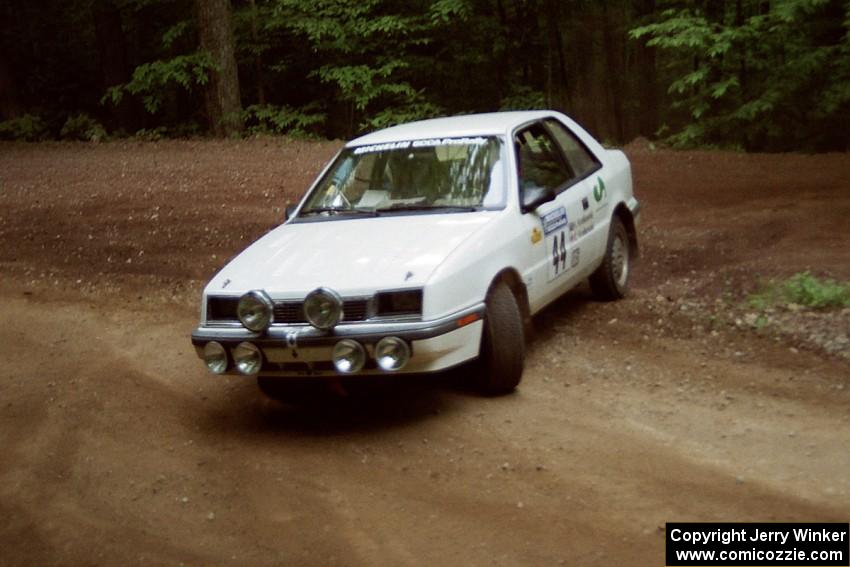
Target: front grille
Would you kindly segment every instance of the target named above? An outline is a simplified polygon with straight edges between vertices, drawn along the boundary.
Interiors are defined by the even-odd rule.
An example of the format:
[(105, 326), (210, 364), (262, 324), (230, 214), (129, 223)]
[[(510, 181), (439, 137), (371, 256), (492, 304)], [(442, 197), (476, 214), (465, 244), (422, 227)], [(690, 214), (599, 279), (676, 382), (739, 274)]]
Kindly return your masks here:
[[(237, 308), (239, 301), (239, 297), (220, 297), (210, 296), (207, 300), (207, 321), (214, 322), (238, 322)], [(303, 301), (274, 301), (274, 324), (302, 324), (307, 323), (303, 310)], [(344, 322), (365, 321), (369, 316), (369, 298), (356, 298), (354, 299), (347, 299), (343, 301)]]
[(290, 324), (305, 323), (307, 322), (303, 312), (303, 302), (299, 301), (282, 301), (275, 302), (274, 313), (274, 323)]
[(362, 321), (368, 318), (368, 300), (364, 299), (357, 299), (355, 300), (345, 300), (343, 310), (344, 316), (343, 321)]
[[(306, 323), (307, 321), (304, 315), (302, 301), (280, 301), (275, 303), (274, 314), (274, 322), (281, 324), (293, 324)], [(361, 299), (349, 299), (343, 301), (343, 309), (344, 317), (343, 321), (347, 322), (356, 321), (365, 321), (368, 317), (368, 299), (359, 298)]]

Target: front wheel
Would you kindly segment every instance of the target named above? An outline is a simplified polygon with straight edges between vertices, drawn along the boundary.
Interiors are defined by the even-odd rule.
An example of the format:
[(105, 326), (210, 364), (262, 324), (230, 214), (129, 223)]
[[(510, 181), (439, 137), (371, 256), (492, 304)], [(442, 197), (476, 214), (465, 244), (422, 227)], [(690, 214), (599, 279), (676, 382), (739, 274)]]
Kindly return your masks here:
[(499, 283), (492, 289), (486, 301), (487, 310), (483, 328), (479, 359), (477, 366), (477, 385), (479, 390), (486, 395), (502, 395), (512, 392), (521, 381), (524, 363), (524, 330), (521, 310), (511, 289), (504, 283)]
[(609, 301), (623, 298), (626, 294), (631, 265), (631, 249), (628, 234), (625, 227), (619, 217), (614, 216), (612, 220), (607, 243), (606, 252), (602, 263), (589, 279), (592, 290), (599, 299)]

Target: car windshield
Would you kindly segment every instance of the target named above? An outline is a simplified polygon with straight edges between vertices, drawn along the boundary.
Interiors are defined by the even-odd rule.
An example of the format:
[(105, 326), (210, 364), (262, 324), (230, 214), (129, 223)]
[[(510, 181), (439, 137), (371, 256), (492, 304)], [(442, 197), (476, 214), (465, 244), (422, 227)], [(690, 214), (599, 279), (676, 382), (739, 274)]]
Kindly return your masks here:
[(505, 204), (504, 144), (499, 137), (468, 137), (405, 141), (347, 148), (343, 151), (309, 197), (299, 216), (319, 215), (328, 216), (374, 215), (396, 212), (457, 212), (501, 208)]

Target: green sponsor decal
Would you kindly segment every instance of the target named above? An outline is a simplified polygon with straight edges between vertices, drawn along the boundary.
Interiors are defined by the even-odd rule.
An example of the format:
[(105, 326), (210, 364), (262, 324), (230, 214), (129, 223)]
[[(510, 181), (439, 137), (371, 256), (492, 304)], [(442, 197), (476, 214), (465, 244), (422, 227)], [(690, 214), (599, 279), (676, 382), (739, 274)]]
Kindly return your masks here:
[(598, 183), (595, 187), (593, 191), (595, 200), (599, 202), (605, 197), (606, 193), (606, 188), (604, 182), (601, 177), (597, 177)]

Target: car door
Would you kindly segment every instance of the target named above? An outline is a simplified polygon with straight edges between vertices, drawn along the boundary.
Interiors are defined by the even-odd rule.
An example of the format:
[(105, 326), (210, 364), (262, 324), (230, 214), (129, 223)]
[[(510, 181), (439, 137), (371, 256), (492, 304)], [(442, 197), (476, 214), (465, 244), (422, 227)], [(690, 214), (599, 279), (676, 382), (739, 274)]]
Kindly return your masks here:
[(530, 272), (525, 278), (532, 310), (536, 310), (553, 300), (582, 279), (582, 263), (588, 261), (582, 257), (583, 241), (588, 233), (581, 232), (585, 225), (581, 223), (591, 208), (590, 200), (592, 191), (584, 179), (578, 177), (548, 128), (541, 120), (519, 129), (514, 136), (514, 149), (516, 153), (517, 172), (521, 202), (523, 192), (533, 187), (551, 188), (556, 194), (555, 199), (523, 215), (523, 222), (530, 235), (529, 253), (532, 260)]
[(555, 118), (548, 118), (544, 122), (577, 179), (576, 186), (582, 197), (582, 208), (578, 216), (571, 220), (570, 235), (581, 241), (579, 254), (584, 255), (580, 267), (591, 269), (605, 253), (610, 222), (609, 197), (604, 178), (602, 163), (568, 127)]

